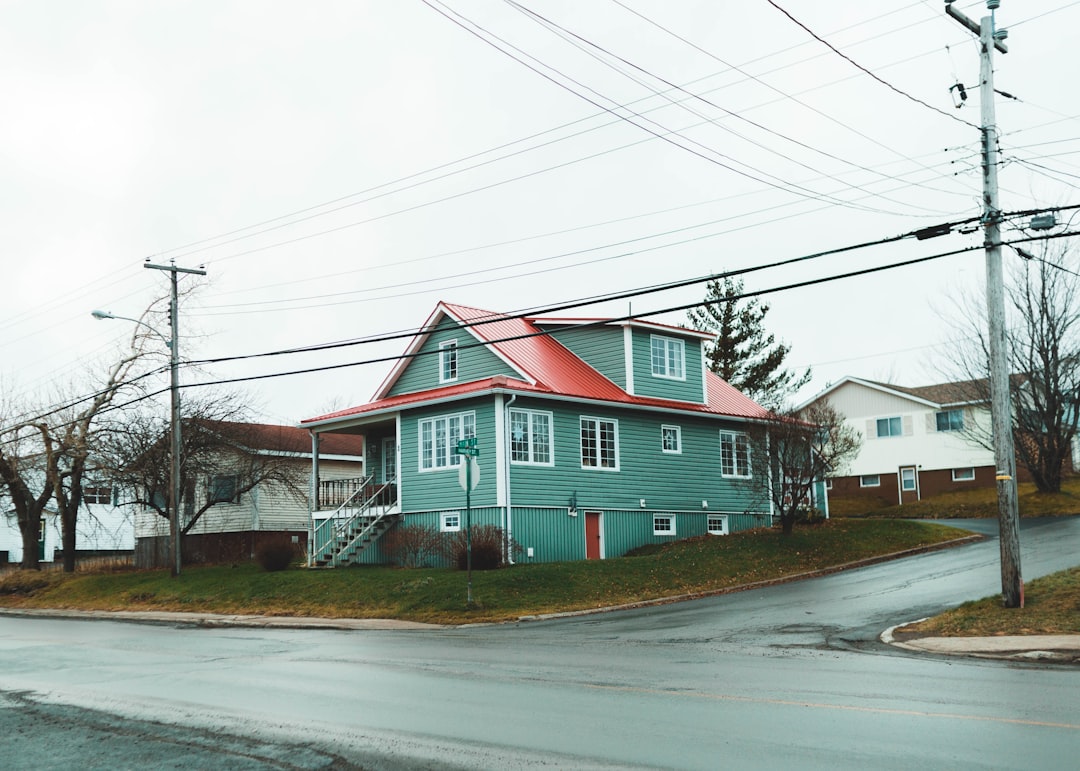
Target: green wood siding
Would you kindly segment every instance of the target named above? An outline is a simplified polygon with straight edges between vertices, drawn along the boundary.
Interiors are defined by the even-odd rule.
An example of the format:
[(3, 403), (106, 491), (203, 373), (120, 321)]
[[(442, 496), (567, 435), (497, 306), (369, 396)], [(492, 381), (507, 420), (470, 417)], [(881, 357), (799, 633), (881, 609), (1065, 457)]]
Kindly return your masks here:
[(623, 328), (615, 326), (573, 327), (560, 327), (555, 326), (544, 329), (550, 332), (552, 337), (589, 365), (622, 388), (626, 388), (626, 372), (624, 336)]
[(458, 481), (458, 466), (453, 466), (420, 472), (419, 424), (421, 420), (434, 417), (471, 412), (475, 413), (476, 431), (480, 453), (478, 458), (481, 474), (479, 484), (470, 497), (474, 506), (494, 505), (496, 500), (495, 414), (493, 397), (487, 396), (473, 399), (448, 403), (404, 412), (401, 421), (399, 484), (399, 497), (404, 511), (464, 508), (466, 496)]
[[(657, 333), (646, 330), (635, 328), (632, 333), (634, 383), (634, 394), (641, 396), (681, 400), (702, 404), (706, 402), (702, 363), (702, 353), (700, 339), (679, 336), (677, 331)], [(685, 380), (678, 380), (652, 375), (651, 339), (654, 334), (660, 337), (683, 340), (684, 344), (684, 360)]]
[[(579, 509), (639, 509), (642, 497), (646, 500), (646, 509), (700, 510), (704, 499), (712, 511), (738, 511), (767, 509), (767, 499), (762, 489), (762, 480), (737, 481), (721, 478), (719, 429), (740, 430), (740, 426), (723, 421), (641, 411), (601, 409), (548, 400), (519, 398), (513, 407), (549, 411), (553, 413), (554, 436), (553, 446), (555, 465), (551, 467), (510, 464), (513, 506), (567, 507), (571, 495), (576, 494)], [(580, 444), (580, 419), (582, 415), (618, 421), (619, 471), (581, 467)], [(676, 425), (681, 428), (682, 454), (662, 453), (661, 425)]]
[(438, 352), (440, 344), (455, 339), (460, 347), (457, 353), (458, 361), (458, 376), (455, 382), (462, 383), (479, 380), (497, 375), (521, 377), (486, 347), (463, 348), (477, 342), (471, 333), (448, 319), (444, 319), (421, 346), (420, 355), (412, 359), (389, 391), (391, 396), (437, 388), (441, 385), (439, 378), (440, 357)]

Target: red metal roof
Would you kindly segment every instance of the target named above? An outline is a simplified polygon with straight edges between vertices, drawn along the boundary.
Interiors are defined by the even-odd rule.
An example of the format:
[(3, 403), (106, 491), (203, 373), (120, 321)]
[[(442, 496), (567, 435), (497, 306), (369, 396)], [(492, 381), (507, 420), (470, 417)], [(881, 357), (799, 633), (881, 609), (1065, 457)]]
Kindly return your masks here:
[[(220, 421), (203, 421), (208, 427), (225, 435), (253, 450), (307, 454), (311, 454), (312, 442), (307, 429), (285, 425)], [(339, 434), (323, 434), (320, 444), (320, 453), (324, 455), (344, 455), (360, 457), (364, 455), (364, 437), (359, 435)]]
[(769, 412), (711, 372), (706, 373), (707, 399), (706, 404), (631, 395), (587, 364), (528, 319), (510, 317), (480, 309), (440, 302), (439, 308), (453, 320), (464, 323), (493, 319), (490, 323), (471, 326), (466, 329), (518, 371), (522, 378), (497, 377), (435, 388), (419, 392), (381, 398), (364, 405), (305, 420), (304, 424), (327, 421), (393, 409), (412, 404), (444, 400), (496, 390), (527, 392), (630, 406), (687, 411), (749, 419), (769, 418)]

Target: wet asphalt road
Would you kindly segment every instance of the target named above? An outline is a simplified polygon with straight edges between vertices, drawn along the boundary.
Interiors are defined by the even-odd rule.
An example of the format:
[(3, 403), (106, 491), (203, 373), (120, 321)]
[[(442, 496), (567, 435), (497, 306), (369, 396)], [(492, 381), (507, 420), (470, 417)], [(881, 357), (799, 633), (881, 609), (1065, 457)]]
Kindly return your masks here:
[[(546, 767), (775, 768), (1073, 768), (1080, 749), (1080, 668), (916, 655), (877, 642), (881, 630), (999, 590), (997, 542), (989, 541), (796, 583), (681, 604), (535, 623), (425, 631), (362, 631), (218, 629), (0, 617), (0, 722), (5, 768), (497, 768)], [(1028, 579), (1080, 562), (1080, 518), (1023, 523), (1023, 573)]]

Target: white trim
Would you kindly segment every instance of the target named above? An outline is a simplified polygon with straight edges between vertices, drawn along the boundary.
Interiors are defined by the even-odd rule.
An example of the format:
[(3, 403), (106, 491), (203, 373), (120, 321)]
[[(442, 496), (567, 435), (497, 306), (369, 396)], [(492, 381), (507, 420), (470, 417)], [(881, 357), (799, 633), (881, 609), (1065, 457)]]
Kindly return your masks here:
[[(515, 393), (530, 398), (567, 402), (607, 409), (611, 408), (663, 414), (698, 416), (711, 419), (750, 424), (768, 424), (768, 419), (741, 416), (684, 407), (663, 407), (566, 395), (515, 389), (500, 385), (485, 389), (428, 400), (423, 399), (397, 404), (391, 407), (327, 419), (301, 423), (300, 427), (310, 430), (320, 427), (334, 425), (338, 429), (351, 428), (378, 421), (372, 419), (398, 412), (402, 410), (429, 407), (503, 393)], [(688, 405), (702, 406), (695, 402), (683, 401)], [(339, 420), (342, 425), (335, 425)]]
[(702, 379), (702, 404), (707, 404), (708, 400), (708, 378), (711, 371), (708, 365), (706, 349), (706, 340), (702, 340), (699, 345), (699, 349), (701, 365)]
[[(749, 435), (745, 432), (741, 432), (722, 429), (719, 431), (720, 439), (720, 450), (721, 460), (720, 470), (722, 478), (733, 479), (753, 479), (753, 474), (751, 457), (752, 451)], [(723, 469), (723, 447), (725, 434), (730, 434), (732, 438), (733, 461), (732, 465), (734, 473), (725, 473)], [(738, 437), (743, 437), (746, 441), (746, 474), (742, 474), (738, 473), (738, 467), (736, 447)]]
[[(957, 468), (951, 469), (951, 478), (953, 482), (970, 482), (975, 481), (976, 477), (975, 467), (965, 467), (963, 468)], [(956, 476), (958, 471), (969, 471), (971, 472), (970, 476), (960, 477)]]
[[(687, 380), (686, 353), (686, 346), (684, 340), (674, 337), (654, 333), (649, 335), (649, 355), (650, 371), (653, 378), (683, 382)], [(679, 374), (668, 374), (668, 347), (675, 344), (675, 349), (679, 351)], [(657, 372), (656, 363), (654, 356), (654, 346), (657, 341), (662, 341), (664, 350), (663, 363), (663, 372)]]
[[(460, 532), (462, 528), (461, 525), (461, 515), (460, 511), (445, 511), (440, 513), (439, 523), (440, 521), (440, 532)], [(447, 520), (452, 517), (457, 519), (457, 526), (452, 526), (448, 525)]]
[[(416, 422), (417, 452), (417, 472), (421, 474), (443, 472), (451, 469), (456, 470), (461, 464), (461, 455), (456, 454), (455, 447), (450, 446), (451, 442), (449, 434), (449, 421), (454, 418), (459, 418), (461, 438), (468, 438), (465, 431), (465, 417), (472, 416), (473, 436), (476, 430), (476, 410), (467, 410), (462, 412), (448, 413), (415, 418)], [(435, 453), (435, 430), (432, 426), (432, 457), (433, 465), (428, 468), (424, 467), (425, 456), (422, 427), (425, 422), (435, 422), (444, 419), (447, 423), (447, 464), (441, 466), (436, 463), (438, 457)]]
[[(707, 533), (711, 535), (718, 535), (725, 536), (730, 534), (729, 514), (724, 513), (709, 513), (707, 516)], [(714, 530), (711, 526), (711, 521), (715, 518), (720, 519), (721, 523), (719, 530)]]
[(506, 430), (505, 405), (503, 394), (495, 394), (495, 435), (496, 485), (496, 506), (506, 507), (507, 482), (506, 476), (508, 467), (507, 461), (508, 450)]
[[(673, 455), (682, 454), (682, 447), (681, 426), (668, 424), (661, 424), (661, 450), (663, 454), (669, 454)], [(671, 430), (675, 431), (676, 449), (665, 449), (665, 438), (664, 434), (665, 430)]]
[[(472, 326), (463, 326), (472, 323), (462, 319), (451, 313), (444, 303), (440, 302), (420, 328), (420, 332), (412, 339), (403, 356), (399, 359), (378, 389), (371, 401), (376, 401), (385, 398), (404, 370), (414, 359), (441, 321), (443, 316), (458, 324), (460, 329), (470, 335), (477, 342), (484, 346), (515, 372), (526, 382), (535, 385), (536, 380), (497, 349), (496, 344), (487, 342), (474, 331)], [(503, 319), (503, 314), (492, 314), (493, 322)]]
[(633, 336), (631, 327), (626, 324), (623, 328), (624, 366), (625, 370), (626, 392), (632, 396), (635, 392), (635, 387), (633, 361)]
[(634, 327), (648, 330), (652, 330), (709, 340), (715, 336), (710, 333), (683, 327), (647, 321), (635, 318), (629, 319), (585, 318), (529, 317), (528, 321), (537, 326), (581, 326), (590, 325), (599, 327), (604, 326), (615, 326)]
[[(653, 535), (663, 537), (674, 537), (677, 535), (676, 516), (674, 513), (664, 512), (657, 512), (653, 514)], [(667, 530), (659, 530), (657, 527), (657, 520), (661, 518), (668, 519), (671, 528)]]
[[(510, 438), (509, 456), (511, 465), (522, 466), (552, 467), (555, 465), (554, 414), (549, 411), (520, 407), (513, 407), (508, 411), (511, 413), (509, 422)], [(545, 462), (540, 462), (533, 460), (513, 460), (513, 419), (512, 414), (516, 412), (528, 415), (530, 437), (533, 436), (532, 427), (532, 415), (544, 415), (547, 419), (547, 445), (549, 460)], [(530, 458), (532, 453), (530, 448)]]
[[(881, 486), (880, 478), (881, 474), (867, 474), (859, 476), (859, 482), (860, 488), (873, 488)], [(864, 480), (872, 477), (876, 478), (877, 482), (872, 484), (864, 483)]]
[[(578, 456), (581, 470), (593, 471), (616, 472), (620, 471), (619, 432), (619, 423), (618, 419), (584, 415), (579, 415), (578, 445)], [(614, 466), (605, 466), (601, 465), (591, 466), (584, 463), (583, 451), (581, 434), (582, 424), (585, 420), (596, 421), (597, 461), (601, 462), (600, 429), (600, 423), (611, 423), (614, 427)]]
[[(438, 381), (440, 385), (458, 382), (460, 362), (458, 354), (458, 342), (455, 337), (454, 339), (446, 340), (438, 344)], [(449, 378), (445, 374), (447, 364), (451, 357), (453, 374)]]

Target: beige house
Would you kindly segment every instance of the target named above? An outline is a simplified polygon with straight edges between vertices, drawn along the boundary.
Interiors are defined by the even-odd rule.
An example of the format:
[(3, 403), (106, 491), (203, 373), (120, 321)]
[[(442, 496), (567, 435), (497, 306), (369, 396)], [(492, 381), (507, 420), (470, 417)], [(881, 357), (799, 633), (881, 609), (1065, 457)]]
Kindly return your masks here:
[[(291, 539), (300, 551), (306, 549), (311, 522), (311, 500), (312, 438), (308, 430), (290, 426), (263, 424), (242, 424), (245, 448), (221, 455), (216, 468), (191, 480), (180, 520), (205, 503), (212, 503), (184, 536), (182, 547), (185, 562), (223, 562), (251, 559), (260, 544), (270, 540)], [(335, 434), (321, 437), (319, 448), (319, 496), (331, 498), (364, 483), (364, 437), (359, 435)], [(157, 567), (168, 565), (169, 521), (152, 508), (139, 508), (135, 516), (135, 542), (136, 566)], [(277, 478), (262, 481), (244, 492), (245, 469), (260, 459), (269, 459), (287, 472), (288, 481)]]

